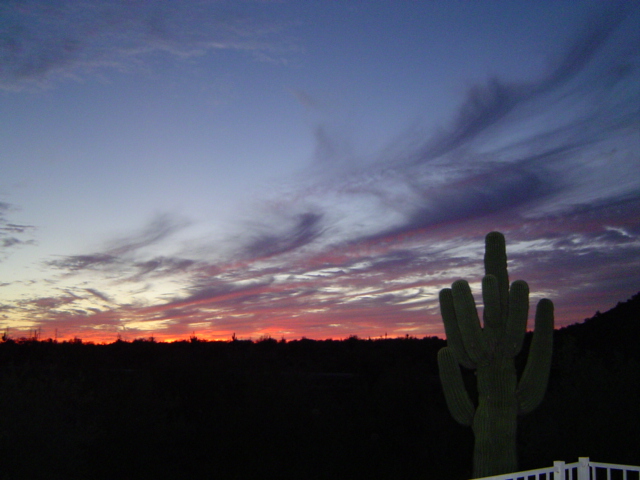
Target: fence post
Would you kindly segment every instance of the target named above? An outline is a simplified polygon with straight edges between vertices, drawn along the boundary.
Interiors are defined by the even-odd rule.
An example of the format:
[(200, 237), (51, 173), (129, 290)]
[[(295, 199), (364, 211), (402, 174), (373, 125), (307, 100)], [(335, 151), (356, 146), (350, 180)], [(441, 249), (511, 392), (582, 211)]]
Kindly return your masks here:
[(565, 462), (563, 461), (554, 461), (553, 470), (554, 476), (554, 480), (565, 480)]
[(578, 464), (578, 480), (590, 480), (589, 457), (580, 457)]

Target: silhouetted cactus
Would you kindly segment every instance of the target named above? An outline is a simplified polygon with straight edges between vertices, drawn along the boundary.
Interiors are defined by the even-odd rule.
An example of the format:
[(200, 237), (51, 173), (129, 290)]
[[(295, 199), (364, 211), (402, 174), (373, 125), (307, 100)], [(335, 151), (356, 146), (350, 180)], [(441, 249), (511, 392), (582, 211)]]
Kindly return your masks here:
[[(469, 284), (464, 279), (454, 282), (451, 289), (443, 289), (440, 293), (440, 307), (447, 337), (447, 345), (438, 352), (439, 371), (447, 404), (452, 415), (459, 424), (472, 427), (475, 436), (474, 457), (474, 474), (475, 478), (517, 471), (516, 435), (517, 415), (527, 413), (536, 408), (543, 398), (546, 389), (551, 362), (553, 331), (553, 303), (547, 299), (540, 300), (536, 309), (534, 334), (524, 372), (518, 382), (514, 358), (521, 350), (526, 330), (529, 305), (529, 289), (526, 282), (518, 279), (509, 286), (505, 240), (501, 233), (493, 232), (486, 235), (485, 275), (482, 281), (482, 291), (484, 307), (483, 326), (481, 326)], [(478, 405), (474, 405), (465, 388), (459, 365), (477, 371)]]

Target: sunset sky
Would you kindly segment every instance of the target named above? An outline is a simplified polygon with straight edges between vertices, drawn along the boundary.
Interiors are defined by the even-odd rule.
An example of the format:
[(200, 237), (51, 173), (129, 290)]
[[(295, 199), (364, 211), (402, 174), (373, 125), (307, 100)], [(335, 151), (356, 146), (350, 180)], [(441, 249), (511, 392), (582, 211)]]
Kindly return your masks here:
[(156, 0), (152, 2), (116, 0), (11, 0), (0, 3), (0, 329), (17, 338), (38, 330), (41, 337), (106, 342), (152, 336), (159, 340), (198, 338), (326, 338), (443, 335), (437, 292), (459, 278), (468, 279), (479, 303), (484, 235), (495, 229), (506, 234), (511, 279), (524, 279), (530, 284), (532, 305), (545, 295), (555, 301), (557, 325), (575, 324), (640, 292), (640, 3), (635, 1), (517, 0), (457, 1)]

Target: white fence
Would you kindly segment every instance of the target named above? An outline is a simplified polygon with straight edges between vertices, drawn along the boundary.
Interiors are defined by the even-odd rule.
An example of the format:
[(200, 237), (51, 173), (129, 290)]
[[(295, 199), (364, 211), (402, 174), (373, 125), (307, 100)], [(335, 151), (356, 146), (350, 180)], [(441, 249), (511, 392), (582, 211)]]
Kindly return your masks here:
[(590, 461), (588, 457), (581, 457), (578, 462), (567, 464), (561, 461), (556, 461), (552, 467), (494, 476), (474, 480), (640, 480), (640, 467), (634, 466), (612, 464), (595, 462)]

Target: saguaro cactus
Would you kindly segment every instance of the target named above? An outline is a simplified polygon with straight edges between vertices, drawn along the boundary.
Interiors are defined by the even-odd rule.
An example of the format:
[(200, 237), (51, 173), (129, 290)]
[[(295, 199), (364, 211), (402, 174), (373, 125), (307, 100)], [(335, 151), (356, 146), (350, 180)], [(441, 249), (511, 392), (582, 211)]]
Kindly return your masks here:
[[(465, 280), (459, 280), (440, 292), (440, 306), (448, 344), (438, 352), (439, 370), (447, 405), (454, 419), (462, 425), (471, 426), (475, 436), (473, 468), (476, 478), (517, 471), (516, 432), (517, 416), (531, 411), (539, 405), (546, 389), (551, 361), (553, 330), (553, 303), (547, 299), (541, 299), (536, 308), (534, 333), (525, 369), (519, 380), (513, 358), (520, 352), (526, 330), (529, 305), (529, 289), (526, 282), (518, 280), (509, 285), (505, 240), (501, 233), (493, 232), (486, 236), (485, 275), (482, 281), (482, 293), (484, 306), (483, 327), (480, 322), (470, 287)], [(467, 393), (459, 365), (476, 370), (478, 397), (477, 407)]]

